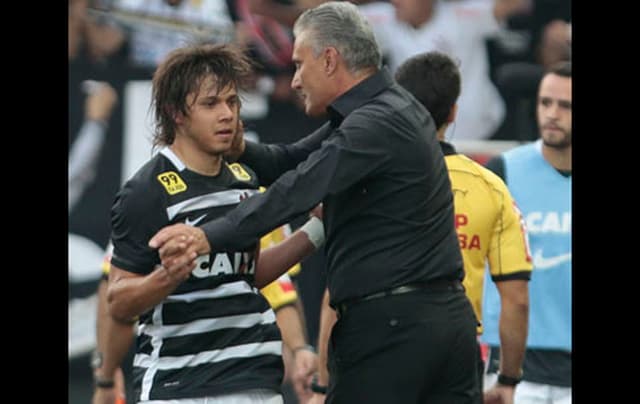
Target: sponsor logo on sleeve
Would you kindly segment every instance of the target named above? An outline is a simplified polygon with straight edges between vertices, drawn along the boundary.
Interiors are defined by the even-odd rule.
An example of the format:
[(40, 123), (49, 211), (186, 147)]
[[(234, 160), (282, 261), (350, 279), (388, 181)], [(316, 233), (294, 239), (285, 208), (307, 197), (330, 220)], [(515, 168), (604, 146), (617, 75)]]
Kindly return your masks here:
[(169, 171), (161, 173), (157, 177), (158, 181), (160, 182), (167, 192), (168, 194), (173, 195), (182, 192), (186, 191), (187, 186), (177, 173), (173, 171)]
[(235, 177), (237, 179), (241, 181), (250, 181), (251, 177), (241, 165), (237, 163), (233, 163), (228, 165), (229, 168)]

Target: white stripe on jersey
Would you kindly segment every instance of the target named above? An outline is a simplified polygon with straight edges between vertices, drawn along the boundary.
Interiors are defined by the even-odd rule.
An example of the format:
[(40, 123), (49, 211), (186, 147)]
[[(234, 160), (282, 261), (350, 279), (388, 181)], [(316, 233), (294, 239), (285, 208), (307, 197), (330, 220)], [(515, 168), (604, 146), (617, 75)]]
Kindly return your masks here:
[(181, 369), (179, 368), (191, 367), (209, 363), (214, 363), (236, 358), (249, 358), (268, 354), (281, 355), (282, 351), (282, 341), (267, 341), (269, 342), (242, 344), (217, 350), (203, 351), (193, 355), (176, 356), (153, 359), (150, 355), (138, 353), (135, 356), (133, 362), (134, 366), (149, 368), (153, 363), (155, 370)]
[(168, 207), (167, 212), (168, 219), (171, 220), (179, 213), (192, 211), (207, 208), (224, 206), (237, 204), (243, 199), (258, 193), (260, 192), (256, 189), (232, 189), (223, 191), (215, 192), (203, 195), (189, 199)]
[(206, 319), (196, 320), (186, 324), (172, 325), (154, 325), (144, 324), (139, 326), (138, 333), (139, 335), (143, 334), (151, 336), (153, 338), (159, 338), (176, 337), (230, 328), (249, 328), (259, 324), (272, 324), (276, 322), (276, 318), (273, 311), (270, 309), (262, 313), (255, 313), (221, 317), (210, 319)]
[(257, 294), (258, 292), (244, 280), (220, 284), (214, 289), (194, 291), (182, 294), (176, 294), (170, 295), (166, 298), (166, 302), (171, 302), (176, 301), (189, 303), (201, 299), (207, 299), (228, 297), (238, 295), (250, 293)]
[[(157, 362), (162, 344), (162, 338), (155, 336), (152, 337), (150, 342), (153, 348), (150, 357), (149, 355), (151, 365), (144, 375), (141, 384), (141, 400), (148, 400), (152, 385), (153, 385), (153, 379), (158, 369)], [(163, 304), (162, 302), (154, 308), (152, 316), (153, 321), (162, 324), (162, 314)], [(138, 334), (142, 331), (141, 327), (138, 328)]]
[(165, 147), (158, 152), (162, 154), (171, 161), (172, 164), (176, 167), (178, 171), (183, 171), (186, 167), (185, 165), (175, 153), (167, 146)]

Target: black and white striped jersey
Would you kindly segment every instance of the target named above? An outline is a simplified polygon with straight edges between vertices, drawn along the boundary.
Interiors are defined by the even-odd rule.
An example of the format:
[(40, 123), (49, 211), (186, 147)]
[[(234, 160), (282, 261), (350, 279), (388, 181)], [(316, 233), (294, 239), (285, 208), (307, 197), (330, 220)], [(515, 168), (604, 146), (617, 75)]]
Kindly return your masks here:
[[(188, 279), (159, 304), (139, 317), (133, 373), (137, 400), (169, 399), (210, 396), (258, 388), (280, 391), (283, 372), (281, 353), (282, 344), (274, 313), (265, 299), (253, 285), (255, 266), (254, 253), (258, 240), (248, 240), (246, 250), (220, 252), (198, 257), (198, 264)], [(142, 275), (150, 274), (160, 262), (157, 251), (147, 247), (148, 240), (163, 226), (180, 222), (196, 225), (218, 218), (246, 198), (258, 192), (258, 179), (249, 168), (240, 164), (224, 164), (218, 176), (204, 176), (189, 170), (169, 148), (164, 148), (138, 171), (121, 189), (112, 208), (112, 238), (114, 249), (111, 263), (117, 267)]]

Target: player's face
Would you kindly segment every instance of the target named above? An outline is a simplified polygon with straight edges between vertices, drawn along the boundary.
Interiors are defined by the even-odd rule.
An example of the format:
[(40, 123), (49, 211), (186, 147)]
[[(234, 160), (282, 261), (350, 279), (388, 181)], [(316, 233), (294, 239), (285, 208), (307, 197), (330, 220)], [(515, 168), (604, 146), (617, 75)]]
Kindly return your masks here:
[(322, 52), (318, 57), (314, 56), (311, 46), (307, 46), (306, 39), (308, 32), (303, 32), (295, 39), (292, 59), (296, 67), (296, 70), (291, 83), (291, 87), (297, 91), (303, 102), (306, 114), (310, 116), (323, 116), (326, 112), (326, 108), (334, 98), (331, 92), (331, 83), (326, 74), (324, 68), (325, 57)]
[(572, 143), (572, 79), (554, 74), (547, 74), (543, 79), (540, 85), (537, 104), (537, 114), (541, 137), (545, 145), (551, 147), (560, 149), (570, 147)]
[(217, 86), (211, 76), (203, 81), (197, 94), (189, 94), (186, 101), (189, 106), (189, 115), (184, 118), (182, 131), (193, 143), (196, 147), (210, 154), (220, 154), (229, 150), (238, 127), (238, 120), (240, 104), (237, 88), (231, 86), (217, 92)]

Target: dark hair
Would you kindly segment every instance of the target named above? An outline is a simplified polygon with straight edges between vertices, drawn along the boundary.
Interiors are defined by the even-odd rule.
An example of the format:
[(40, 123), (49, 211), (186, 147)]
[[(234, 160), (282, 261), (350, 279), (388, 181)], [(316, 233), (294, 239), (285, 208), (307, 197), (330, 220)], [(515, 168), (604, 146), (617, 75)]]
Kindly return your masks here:
[(175, 139), (175, 117), (178, 112), (188, 116), (189, 105), (186, 100), (189, 94), (198, 92), (203, 81), (208, 77), (212, 76), (216, 82), (218, 92), (231, 86), (240, 89), (245, 89), (252, 70), (250, 59), (238, 48), (232, 45), (222, 45), (200, 44), (176, 49), (169, 54), (157, 68), (154, 74), (152, 84), (152, 107), (155, 113), (155, 124), (156, 128), (153, 137), (153, 145), (171, 145)]
[(430, 113), (433, 118), (438, 129), (446, 122), (452, 108), (460, 94), (461, 82), (460, 72), (455, 62), (446, 54), (434, 51), (416, 55), (405, 61), (397, 70), (395, 76), (396, 81), (413, 95)]
[(558, 75), (564, 77), (571, 78), (572, 76), (572, 62), (570, 61), (563, 61), (553, 65), (547, 72), (547, 74), (553, 74)]

